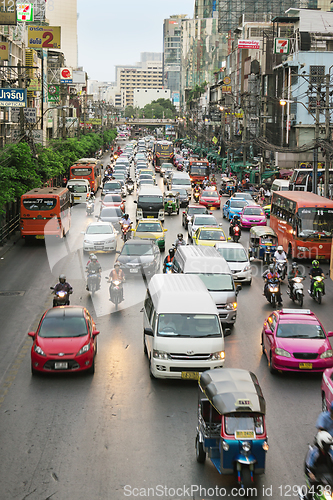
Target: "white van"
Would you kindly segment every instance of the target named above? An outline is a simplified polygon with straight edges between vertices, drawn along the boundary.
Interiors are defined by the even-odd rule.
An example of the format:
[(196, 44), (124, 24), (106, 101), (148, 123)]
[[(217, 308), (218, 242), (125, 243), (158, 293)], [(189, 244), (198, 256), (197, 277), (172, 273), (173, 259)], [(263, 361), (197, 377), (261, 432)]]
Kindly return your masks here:
[(90, 187), (89, 181), (86, 179), (72, 179), (68, 181), (66, 186), (73, 196), (73, 200), (74, 204), (77, 203), (85, 203), (89, 197), (91, 192)]
[(167, 274), (154, 274), (149, 283), (143, 309), (144, 317), (143, 321), (144, 331), (143, 339), (144, 351), (148, 357), (151, 378), (198, 379), (200, 373), (206, 370), (223, 367), (225, 357), (223, 332), (215, 304), (205, 286), (198, 276)]
[(271, 189), (271, 191), (288, 191), (289, 189), (289, 180), (277, 179), (275, 179), (272, 184)]
[(189, 198), (191, 198), (192, 192), (191, 180), (189, 174), (184, 172), (180, 172), (176, 171), (177, 172), (173, 172), (170, 178), (169, 183), (169, 189), (172, 191), (177, 191), (177, 189), (186, 189), (187, 192), (189, 196)]

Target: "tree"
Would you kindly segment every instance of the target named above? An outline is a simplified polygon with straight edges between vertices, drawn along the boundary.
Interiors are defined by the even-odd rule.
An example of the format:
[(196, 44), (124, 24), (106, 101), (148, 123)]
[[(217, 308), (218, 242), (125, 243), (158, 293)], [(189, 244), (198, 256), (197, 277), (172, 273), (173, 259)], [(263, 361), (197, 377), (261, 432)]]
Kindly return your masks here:
[(174, 119), (177, 113), (176, 109), (169, 99), (160, 99), (153, 101), (149, 104), (147, 104), (144, 108), (140, 110), (140, 117), (151, 118), (164, 119), (162, 118)]

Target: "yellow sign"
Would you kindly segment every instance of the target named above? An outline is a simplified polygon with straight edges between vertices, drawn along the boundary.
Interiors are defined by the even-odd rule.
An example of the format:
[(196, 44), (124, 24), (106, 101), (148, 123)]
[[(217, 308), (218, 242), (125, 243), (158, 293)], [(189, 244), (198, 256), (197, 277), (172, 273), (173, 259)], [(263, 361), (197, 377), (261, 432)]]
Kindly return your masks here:
[(37, 78), (32, 78), (28, 87), (28, 90), (31, 91), (41, 91), (41, 80), (40, 80)]
[(0, 42), (0, 60), (8, 60), (8, 42)]
[(225, 85), (230, 85), (231, 82), (231, 78), (229, 76), (225, 76), (227, 77), (224, 77), (223, 82)]
[(12, 0), (2, 0), (0, 3), (0, 25), (16, 25), (17, 23), (16, 1)]
[(28, 47), (31, 48), (39, 49), (43, 48), (48, 49), (61, 49), (61, 27), (43, 26), (28, 26)]
[(221, 89), (222, 91), (222, 93), (231, 93), (232, 91), (232, 86), (230, 85), (222, 85)]
[(216, 145), (218, 141), (218, 140), (215, 135), (212, 139), (212, 142)]
[(99, 119), (93, 118), (95, 119), (91, 119), (90, 122), (91, 124), (96, 125), (101, 125), (102, 121), (101, 123), (101, 119)]

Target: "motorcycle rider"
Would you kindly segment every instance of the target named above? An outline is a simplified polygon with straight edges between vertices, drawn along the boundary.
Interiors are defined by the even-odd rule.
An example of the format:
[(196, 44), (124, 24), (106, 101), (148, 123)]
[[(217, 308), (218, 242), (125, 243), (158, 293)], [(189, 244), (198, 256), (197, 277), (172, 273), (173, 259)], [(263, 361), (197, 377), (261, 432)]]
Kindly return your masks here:
[(201, 191), (200, 187), (197, 183), (194, 188), (193, 193), (194, 199), (197, 195), (198, 199), (200, 197)]
[(312, 500), (318, 487), (324, 488), (320, 480), (320, 476), (325, 473), (329, 473), (332, 474), (333, 468), (332, 456), (330, 452), (330, 448), (333, 444), (333, 438), (326, 430), (320, 430), (316, 436), (314, 446), (311, 445), (306, 456), (304, 465), (305, 469), (305, 473), (310, 483), (310, 489), (303, 498), (305, 500)]
[[(312, 263), (312, 267), (309, 272), (310, 280), (311, 278), (311, 283), (309, 292), (312, 296), (314, 283), (315, 282), (314, 278), (318, 276), (322, 276), (324, 279), (325, 277), (324, 273), (321, 267), (319, 267), (319, 261), (317, 260), (313, 260)], [(323, 295), (325, 295), (325, 286), (323, 281)]]
[(292, 294), (293, 286), (293, 278), (298, 277), (304, 277), (299, 270), (296, 262), (294, 262), (293, 261), (292, 266), (288, 274), (288, 285), (290, 290), (290, 294)]
[[(60, 291), (64, 291), (68, 294), (72, 293), (73, 289), (71, 285), (66, 281), (66, 277), (64, 274), (60, 274), (62, 275), (59, 275), (59, 282), (57, 283), (53, 289), (53, 293), (55, 294)], [(57, 304), (55, 303), (57, 302), (53, 301), (53, 307)]]
[(173, 262), (175, 252), (174, 248), (170, 248), (172, 249), (169, 249), (169, 254), (165, 257), (163, 265), (163, 273), (167, 272), (166, 271), (166, 264), (171, 263)]
[(183, 235), (182, 233), (178, 233), (177, 235), (177, 239), (175, 241), (174, 246), (177, 250), (178, 246), (186, 245), (186, 243), (184, 239), (183, 240)]
[[(97, 273), (98, 277), (98, 288), (100, 288), (101, 277), (101, 273), (102, 269), (100, 264), (95, 254), (90, 255), (90, 259), (87, 263), (86, 268), (87, 276), (93, 271)], [(87, 281), (86, 289), (89, 291), (88, 283)]]
[(241, 231), (240, 224), (240, 218), (238, 215), (234, 215), (232, 220), (230, 221), (229, 232), (229, 236), (233, 237), (234, 232), (233, 230), (235, 226), (238, 226), (239, 228), (239, 235)]
[(128, 234), (128, 238), (129, 238), (131, 233), (129, 228), (132, 224), (132, 222), (130, 219), (129, 214), (125, 213), (122, 218), (119, 224), (124, 234), (128, 228), (129, 233)]
[[(118, 280), (122, 282), (126, 281), (125, 280), (125, 277), (123, 271), (121, 270), (119, 262), (115, 262), (114, 267), (111, 271), (109, 277), (110, 282)], [(121, 290), (122, 294), (121, 299), (121, 301), (124, 300), (123, 289), (122, 287)], [(110, 296), (109, 300), (111, 301), (111, 286), (110, 289)]]
[[(280, 283), (280, 277), (278, 273), (275, 269), (275, 268), (274, 264), (270, 264), (268, 270), (263, 274), (264, 282), (265, 280), (264, 289), (264, 295), (267, 296), (267, 291), (269, 282), (273, 280), (278, 280)], [(279, 290), (277, 297), (279, 306), (282, 306), (282, 302), (281, 291)]]
[(277, 249), (274, 254), (273, 259), (274, 262), (277, 263), (277, 261), (282, 260), (287, 260), (287, 258), (286, 254), (283, 249), (282, 245), (279, 245), (277, 248)]
[(207, 188), (209, 184), (209, 180), (206, 176), (205, 179), (203, 181), (203, 187), (205, 190), (206, 186)]

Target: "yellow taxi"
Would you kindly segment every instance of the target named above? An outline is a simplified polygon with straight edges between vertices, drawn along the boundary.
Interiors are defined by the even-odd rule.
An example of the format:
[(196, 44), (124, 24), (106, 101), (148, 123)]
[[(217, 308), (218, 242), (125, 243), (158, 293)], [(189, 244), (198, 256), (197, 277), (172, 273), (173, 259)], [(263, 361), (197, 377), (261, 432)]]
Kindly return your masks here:
[(217, 243), (223, 241), (227, 241), (227, 238), (223, 230), (219, 227), (214, 227), (202, 226), (197, 229), (193, 236), (193, 244), (197, 245), (206, 246), (213, 246)]
[(137, 224), (136, 228), (131, 230), (134, 232), (134, 238), (139, 239), (150, 239), (155, 241), (161, 251), (165, 251), (165, 233), (168, 229), (164, 229), (160, 220), (156, 219), (152, 219), (140, 219)]

